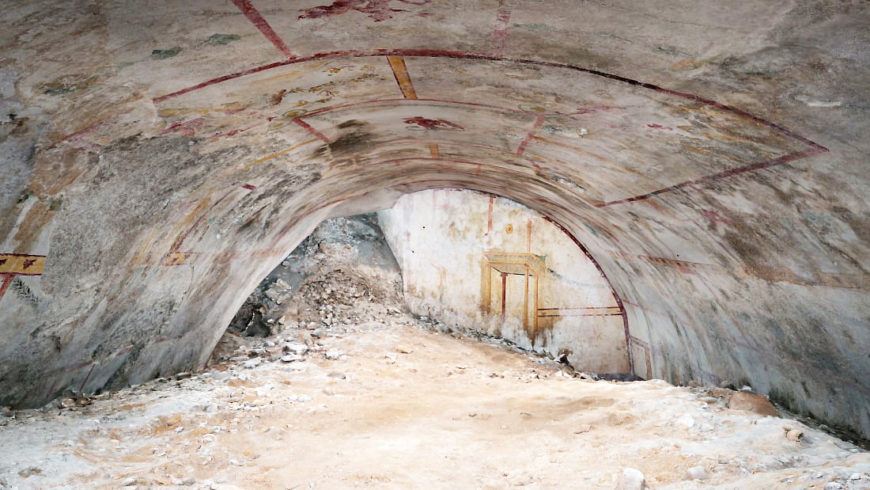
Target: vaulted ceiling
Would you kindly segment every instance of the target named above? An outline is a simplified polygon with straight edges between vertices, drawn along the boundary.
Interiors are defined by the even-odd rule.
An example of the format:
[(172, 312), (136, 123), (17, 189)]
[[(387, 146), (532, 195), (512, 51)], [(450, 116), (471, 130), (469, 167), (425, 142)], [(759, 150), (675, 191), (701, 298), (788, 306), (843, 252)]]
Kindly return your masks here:
[(0, 403), (35, 406), (68, 388), (91, 391), (203, 366), (228, 320), (255, 285), (324, 217), (383, 208), (404, 192), (437, 187), (464, 187), (512, 198), (547, 215), (569, 232), (599, 264), (624, 308), (636, 373), (682, 383), (748, 384), (793, 409), (870, 435), (870, 306), (867, 277), (870, 258), (869, 91), (870, 87), (870, 6), (865, 2), (757, 1), (739, 2), (628, 1), (264, 0), (122, 1), (2, 2), (0, 42), (0, 291)]

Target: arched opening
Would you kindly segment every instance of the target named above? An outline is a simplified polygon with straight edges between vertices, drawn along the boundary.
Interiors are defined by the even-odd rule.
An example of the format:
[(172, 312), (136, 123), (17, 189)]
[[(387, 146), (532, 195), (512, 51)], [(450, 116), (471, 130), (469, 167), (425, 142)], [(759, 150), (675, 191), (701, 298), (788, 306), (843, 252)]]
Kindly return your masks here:
[[(506, 377), (495, 362), (477, 371), (453, 353), (487, 352), (482, 344), (454, 344), (443, 363), (425, 363), (424, 349), (405, 356), (389, 343), (376, 344), (394, 356), (369, 366), (376, 382), (399, 381), (395, 370), (428, 376), (427, 392), (416, 405), (394, 390), (391, 403), (367, 407), (396, 429), (383, 445), (415, 448), (414, 429), (448, 427), (455, 417), (493, 430), (463, 441), (480, 455), (493, 453), (485, 446), (530, 448), (525, 462), (551, 458), (556, 479), (486, 473), (450, 452), (449, 437), (435, 429), (426, 440), (444, 463), (474, 475), (465, 485), (609, 486), (638, 474), (609, 465), (575, 477), (558, 471), (601, 459), (637, 462), (656, 485), (709, 475), (715, 484), (764, 488), (817, 483), (805, 462), (824, 452), (824, 484), (855, 486), (867, 479), (844, 443), (780, 419), (743, 418), (722, 402), (745, 387), (787, 410), (843, 431), (870, 436), (870, 300), (870, 212), (867, 196), (868, 113), (867, 2), (785, 1), (727, 3), (643, 2), (374, 0), (127, 2), (77, 1), (62, 9), (46, 0), (31, 0), (0, 11), (0, 312), (0, 404), (36, 417), (54, 415), (51, 400), (74, 400), (58, 419), (87, 412), (109, 425), (115, 416), (78, 405), (134, 386), (137, 403), (153, 395), (171, 397), (187, 410), (154, 424), (177, 435), (155, 440), (168, 447), (212, 447), (207, 439), (220, 439), (235, 418), (219, 411), (194, 421), (209, 389), (236, 412), (272, 411), (289, 417), (263, 433), (254, 432), (256, 415), (236, 420), (276, 455), (284, 429), (329, 404), (345, 410), (328, 422), (340, 427), (367, 388), (328, 374), (346, 371), (366, 356), (267, 363), (252, 371), (235, 361), (201, 372), (225, 328), (250, 294), (323, 220), (392, 208), (400, 196), (447, 187), (509, 198), (552, 220), (606, 277), (612, 291), (597, 300), (564, 286), (556, 254), (520, 240), (528, 222), (503, 222), (504, 247), (474, 245), (439, 262), (436, 252), (464, 249), (435, 237), (393, 235), (393, 243), (427, 251), (429, 266), (407, 261), (401, 292), (418, 316), (441, 315), (592, 371), (626, 372), (671, 383), (600, 384), (620, 396), (597, 396), (583, 381), (527, 364)], [(85, 417), (74, 421), (97, 432), (76, 434), (64, 455), (80, 464), (123, 452)], [(317, 398), (336, 387), (311, 384), (311, 406), (289, 396), (302, 378), (260, 379), (263, 372), (291, 375), (306, 362), (319, 382), (344, 382), (341, 403)], [(740, 447), (734, 437), (751, 433), (780, 451), (781, 461), (746, 452), (732, 458), (686, 453), (684, 448)], [(30, 467), (0, 468), (0, 486), (62, 486)], [(612, 440), (660, 441), (676, 432), (693, 443), (609, 453)], [(455, 296), (443, 290), (455, 262), (473, 270), (473, 287)], [(551, 445), (534, 446), (521, 438), (489, 438), (504, 426), (527, 428)], [(337, 475), (333, 486), (385, 482), (361, 464), (355, 476)], [(411, 412), (424, 419), (451, 413), (444, 425), (399, 424)], [(465, 390), (458, 402), (425, 405), (450, 386)], [(190, 465), (257, 461), (202, 453)], [(512, 403), (490, 388), (530, 381)], [(16, 437), (0, 432), (0, 447), (27, 440), (26, 423)], [(177, 467), (156, 471), (177, 477), (142, 484), (183, 484)], [(96, 404), (124, 412), (138, 405), (110, 399)], [(400, 328), (359, 333), (381, 343)], [(568, 332), (594, 332), (581, 351)], [(321, 341), (349, 351), (359, 347), (330, 335)], [(608, 317), (577, 316), (586, 307), (602, 307)], [(119, 485), (121, 472), (99, 476), (107, 487)], [(451, 411), (464, 398), (475, 401), (475, 410)], [(394, 486), (419, 484), (396, 470)], [(518, 464), (509, 457), (490, 460), (497, 469)], [(737, 425), (717, 424), (717, 415), (736, 415)], [(313, 321), (331, 304), (320, 295)], [(607, 444), (592, 427), (614, 429)], [(345, 433), (339, 452), (360, 441)], [(535, 217), (531, 236), (550, 225)], [(572, 389), (550, 391), (549, 378)], [(414, 468), (426, 461), (397, 458)]]
[[(391, 207), (373, 214), (324, 220), (256, 289), (230, 323), (230, 333), (267, 336), (289, 325), (320, 331), (335, 324), (346, 326), (360, 316), (347, 311), (355, 302), (380, 300), (382, 316), (397, 306), (419, 317), (431, 319), (452, 329), (503, 339), (522, 349), (546, 355), (585, 373), (625, 379), (633, 377), (631, 355), (633, 346), (623, 308), (599, 267), (569, 235), (545, 217), (510, 200), (470, 191), (445, 189), (416, 192), (399, 197)], [(649, 371), (649, 353), (642, 349), (643, 375)], [(401, 278), (398, 297), (395, 293), (396, 278)]]

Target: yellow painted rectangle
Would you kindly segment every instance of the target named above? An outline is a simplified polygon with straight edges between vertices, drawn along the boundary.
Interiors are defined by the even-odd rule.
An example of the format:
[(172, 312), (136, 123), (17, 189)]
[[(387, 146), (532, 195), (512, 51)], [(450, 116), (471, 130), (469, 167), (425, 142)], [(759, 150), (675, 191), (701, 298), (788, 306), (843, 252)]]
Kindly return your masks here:
[(403, 57), (401, 56), (387, 56), (389, 63), (402, 92), (406, 99), (418, 99), (415, 91)]
[(0, 274), (33, 275), (42, 275), (45, 265), (45, 256), (35, 255), (9, 254), (0, 254)]

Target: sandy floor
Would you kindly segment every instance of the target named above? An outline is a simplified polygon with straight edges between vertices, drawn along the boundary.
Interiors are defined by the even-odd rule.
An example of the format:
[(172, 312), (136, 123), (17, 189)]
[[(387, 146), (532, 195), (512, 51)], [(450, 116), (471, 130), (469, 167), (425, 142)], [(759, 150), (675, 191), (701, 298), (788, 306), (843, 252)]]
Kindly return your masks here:
[[(618, 383), (574, 378), (560, 371), (558, 365), (496, 346), (396, 324), (388, 327), (369, 324), (358, 332), (327, 336), (298, 362), (277, 361), (285, 337), (304, 341), (305, 332), (287, 331), (272, 340), (260, 364), (240, 357), (183, 380), (156, 381), (99, 399), (85, 407), (18, 412), (0, 431), (0, 488), (100, 488), (169, 485), (199, 488), (499, 488), (521, 486), (540, 488), (615, 488), (625, 468), (639, 469), (650, 488), (870, 488), (870, 453), (792, 420), (759, 416), (726, 408), (721, 400), (702, 391), (675, 387), (660, 381)], [(803, 429), (804, 437), (797, 442), (786, 439), (786, 427)]]

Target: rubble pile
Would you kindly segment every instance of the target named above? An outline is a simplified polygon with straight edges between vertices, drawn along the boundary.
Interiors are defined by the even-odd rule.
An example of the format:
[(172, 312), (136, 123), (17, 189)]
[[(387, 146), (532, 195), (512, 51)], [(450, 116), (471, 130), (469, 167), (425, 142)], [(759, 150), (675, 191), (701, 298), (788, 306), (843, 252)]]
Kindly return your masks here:
[(246, 301), (232, 321), (215, 352), (214, 359), (225, 360), (250, 351), (250, 346), (255, 345), (254, 351), (270, 348), (267, 344), (276, 342), (242, 341), (239, 337), (269, 337), (288, 332), (288, 339), (311, 343), (311, 339), (323, 337), (327, 332), (342, 333), (353, 331), (356, 326), (370, 322), (387, 323), (391, 321), (388, 317), (398, 315), (404, 311), (402, 296), (400, 270), (377, 224), (376, 215), (370, 214), (344, 218), (334, 218), (323, 222), (262, 282)]
[(377, 224), (376, 215), (370, 214), (344, 218), (334, 218), (323, 222), (258, 286), (241, 308), (229, 326), (229, 332), (245, 336), (265, 337), (279, 332), (286, 326), (311, 326), (337, 327), (365, 321), (374, 321), (384, 308), (398, 308), (401, 304), (401, 277), (399, 268)]

